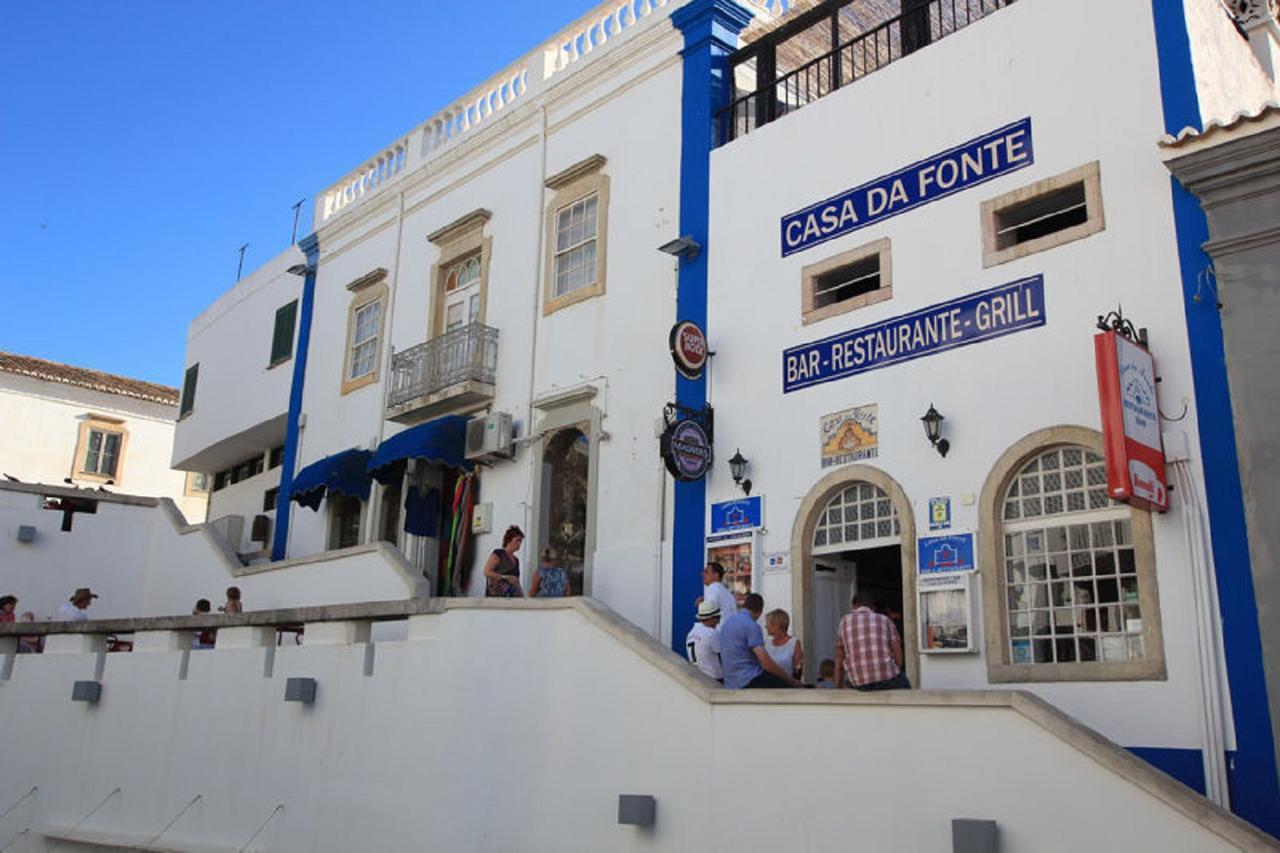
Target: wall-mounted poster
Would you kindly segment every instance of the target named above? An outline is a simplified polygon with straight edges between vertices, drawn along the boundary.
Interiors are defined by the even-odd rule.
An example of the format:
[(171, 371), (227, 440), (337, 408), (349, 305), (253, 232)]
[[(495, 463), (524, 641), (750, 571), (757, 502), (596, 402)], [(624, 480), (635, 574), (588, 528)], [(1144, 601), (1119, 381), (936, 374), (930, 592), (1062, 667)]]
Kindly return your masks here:
[(826, 415), (820, 421), (821, 468), (825, 468), (876, 457), (878, 453), (878, 404), (869, 404)]
[(708, 537), (706, 541), (706, 562), (719, 562), (726, 570), (723, 582), (725, 587), (731, 591), (740, 606), (747, 594), (753, 590), (753, 574), (755, 558), (754, 552), (755, 535), (733, 535)]

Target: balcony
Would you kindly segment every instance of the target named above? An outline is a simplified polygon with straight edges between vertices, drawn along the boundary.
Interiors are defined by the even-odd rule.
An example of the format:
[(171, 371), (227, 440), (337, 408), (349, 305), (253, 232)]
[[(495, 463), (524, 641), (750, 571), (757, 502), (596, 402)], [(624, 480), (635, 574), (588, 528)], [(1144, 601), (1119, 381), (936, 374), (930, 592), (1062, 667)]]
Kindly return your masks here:
[(493, 399), (498, 347), (498, 330), (478, 323), (471, 323), (392, 356), (391, 379), (387, 401), (387, 419), (406, 424), (414, 424), (445, 414), (462, 413), (480, 408)]
[(901, 0), (901, 4), (884, 0), (828, 0), (735, 52), (729, 60), (735, 87), (735, 99), (718, 114), (720, 143), (725, 144), (856, 81), (1007, 6), (1015, 0)]

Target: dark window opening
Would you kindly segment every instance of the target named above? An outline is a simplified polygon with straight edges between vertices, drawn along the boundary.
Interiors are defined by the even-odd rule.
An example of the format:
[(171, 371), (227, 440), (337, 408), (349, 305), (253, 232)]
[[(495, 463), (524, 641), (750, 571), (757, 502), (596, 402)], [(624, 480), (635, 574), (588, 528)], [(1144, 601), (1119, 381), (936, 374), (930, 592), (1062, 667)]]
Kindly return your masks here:
[(330, 512), (329, 551), (359, 545), (362, 504), (359, 498), (330, 491), (327, 497)]
[(228, 471), (220, 471), (215, 474), (213, 484), (213, 491), (219, 491), (225, 488), (228, 484)]
[(269, 470), (280, 466), (282, 463), (284, 452), (284, 445), (273, 447), (270, 451), (268, 465)]
[(292, 354), (297, 308), (297, 299), (278, 309), (275, 316), (270, 361), (273, 366), (289, 359)]
[(995, 213), (996, 249), (1004, 249), (1046, 236), (1086, 223), (1088, 219), (1088, 209), (1084, 182), (1078, 182), (1065, 187), (1007, 207)]
[(878, 290), (881, 286), (880, 259), (879, 255), (875, 254), (816, 277), (814, 281), (814, 309), (821, 308), (851, 299), (855, 297)]
[(277, 500), (279, 492), (279, 487), (269, 489), (264, 492), (262, 512), (270, 512), (276, 510), (277, 506)]
[(400, 511), (402, 500), (402, 494), (400, 485), (383, 487), (381, 498), (381, 520), (379, 538), (395, 546), (398, 542), (400, 523)]
[(185, 374), (179, 410), (179, 418), (183, 417), (192, 412), (194, 407), (194, 398), (196, 391), (199, 365), (198, 363), (188, 368)]

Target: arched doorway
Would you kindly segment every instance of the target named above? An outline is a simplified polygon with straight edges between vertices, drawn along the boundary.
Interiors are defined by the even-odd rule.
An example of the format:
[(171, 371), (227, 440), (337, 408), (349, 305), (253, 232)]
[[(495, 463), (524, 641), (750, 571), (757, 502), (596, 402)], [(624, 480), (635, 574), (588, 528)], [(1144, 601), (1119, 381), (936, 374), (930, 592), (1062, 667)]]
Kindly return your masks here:
[(829, 474), (816, 483), (802, 501), (793, 524), (791, 546), (793, 619), (805, 649), (805, 672), (816, 673), (819, 660), (833, 656), (835, 627), (840, 616), (848, 610), (850, 596), (855, 588), (869, 589), (891, 607), (897, 604), (907, 672), (914, 686), (920, 687), (918, 645), (916, 634), (916, 534), (911, 506), (899, 484), (881, 470), (865, 465), (849, 465)]
[(557, 431), (548, 438), (543, 455), (544, 477), (547, 499), (544, 516), (546, 527), (539, 539), (557, 551), (559, 562), (568, 569), (574, 594), (583, 593), (586, 550), (590, 456), (590, 442), (588, 436), (575, 426)]

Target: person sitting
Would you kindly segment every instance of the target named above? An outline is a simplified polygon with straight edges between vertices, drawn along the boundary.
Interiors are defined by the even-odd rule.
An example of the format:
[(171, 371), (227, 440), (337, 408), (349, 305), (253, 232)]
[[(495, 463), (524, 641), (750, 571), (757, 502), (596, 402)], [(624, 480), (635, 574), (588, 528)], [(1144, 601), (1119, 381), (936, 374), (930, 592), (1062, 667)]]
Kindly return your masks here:
[(900, 635), (890, 618), (873, 610), (874, 601), (869, 595), (859, 592), (853, 596), (850, 613), (845, 614), (838, 626), (835, 663), (836, 667), (836, 686), (841, 688), (846, 682), (853, 688), (864, 691), (899, 689), (910, 689), (911, 685), (903, 668), (904, 660)]
[[(193, 649), (212, 649), (216, 644), (216, 628), (205, 628), (195, 633), (193, 640)], [(196, 603), (192, 612), (192, 616), (205, 616), (210, 615), (212, 608), (209, 599), (201, 598)]]
[(731, 689), (784, 687), (799, 687), (799, 683), (774, 661), (765, 649), (763, 633), (758, 623), (764, 604), (763, 598), (757, 593), (749, 593), (745, 598), (743, 608), (726, 620), (721, 627), (721, 657), (725, 686)]
[(88, 588), (78, 588), (68, 600), (60, 605), (56, 618), (60, 621), (66, 621), (81, 622), (88, 621), (88, 615), (87, 610), (93, 599), (100, 597)]
[(818, 688), (835, 688), (835, 683), (834, 679), (835, 671), (835, 660), (828, 658), (821, 661), (819, 665), (819, 676), (815, 685)]
[(0, 596), (0, 623), (12, 623), (16, 621), (15, 612), (18, 601), (18, 597), (11, 595)]
[[(18, 637), (18, 645), (17, 652), (21, 654), (30, 654), (41, 653), (43, 649), (44, 639), (43, 635), (23, 635)], [(25, 623), (34, 623), (36, 619), (34, 612), (28, 611), (21, 614), (19, 621)]]
[(567, 597), (570, 593), (570, 587), (568, 571), (557, 563), (555, 550), (550, 547), (546, 547), (541, 554), (539, 566), (535, 569), (529, 595), (533, 597)]
[(686, 636), (686, 653), (688, 660), (706, 675), (718, 681), (723, 681), (721, 657), (720, 636), (717, 630), (720, 623), (721, 612), (716, 601), (700, 599), (697, 610), (696, 622)]
[(765, 630), (770, 639), (765, 645), (766, 650), (781, 669), (798, 679), (802, 670), (803, 656), (802, 646), (798, 639), (788, 634), (790, 622), (787, 612), (779, 608), (770, 611), (765, 617)]
[(226, 591), (226, 602), (218, 608), (220, 612), (231, 614), (237, 614), (242, 612), (241, 590), (235, 586), (229, 586)]

